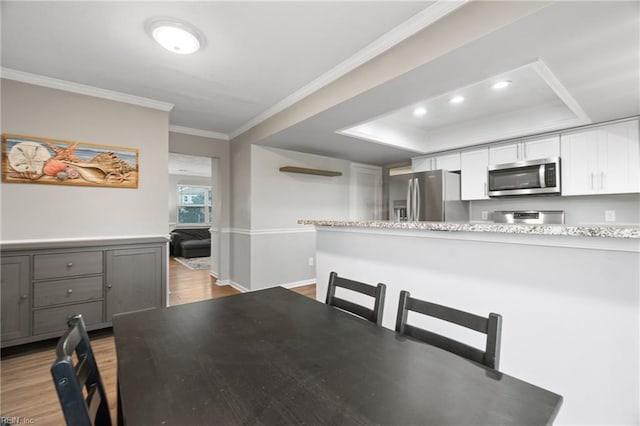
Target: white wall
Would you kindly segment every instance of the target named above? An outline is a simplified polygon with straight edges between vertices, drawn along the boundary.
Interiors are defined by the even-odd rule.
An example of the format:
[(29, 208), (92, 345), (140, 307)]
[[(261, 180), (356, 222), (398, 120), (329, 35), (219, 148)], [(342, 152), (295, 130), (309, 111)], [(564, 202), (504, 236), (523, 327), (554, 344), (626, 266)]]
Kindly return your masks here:
[(139, 188), (135, 189), (6, 183), (2, 183), (0, 237), (3, 242), (28, 240), (157, 236), (168, 234), (166, 211), (167, 207), (168, 113), (143, 107), (1, 79), (2, 132), (49, 138), (135, 148), (139, 150)]
[(640, 194), (619, 194), (615, 195), (574, 196), (562, 197), (515, 197), (475, 201), (470, 202), (470, 220), (482, 220), (482, 211), (515, 210), (565, 210), (565, 224), (605, 224), (605, 210), (612, 210), (616, 211), (616, 222), (607, 223), (611, 225), (620, 224), (640, 224)]
[[(297, 220), (306, 218), (311, 219), (349, 219), (349, 205), (350, 161), (334, 158), (260, 146), (252, 146), (251, 159), (252, 168), (251, 183), (252, 187), (251, 210), (251, 226), (253, 230), (303, 227), (297, 224)], [(342, 172), (342, 176), (332, 177), (280, 172), (279, 167), (292, 166)]]
[[(465, 240), (464, 234), (421, 231), (382, 231), (359, 232), (326, 229), (317, 231), (317, 253), (318, 299), (323, 300), (330, 270), (359, 281), (373, 283), (382, 282), (388, 285), (382, 325), (394, 329), (400, 289), (409, 290), (412, 296), (486, 316), (492, 311), (503, 315), (502, 345), (500, 371), (562, 395), (564, 399), (556, 423), (577, 425), (596, 424), (639, 424), (639, 411), (640, 263), (637, 241), (618, 241), (620, 251), (576, 248), (587, 237), (505, 236), (508, 242)], [(575, 247), (536, 246), (546, 239)], [(456, 340), (466, 337), (458, 330), (446, 330)], [(606, 238), (590, 238), (592, 243), (611, 244)]]

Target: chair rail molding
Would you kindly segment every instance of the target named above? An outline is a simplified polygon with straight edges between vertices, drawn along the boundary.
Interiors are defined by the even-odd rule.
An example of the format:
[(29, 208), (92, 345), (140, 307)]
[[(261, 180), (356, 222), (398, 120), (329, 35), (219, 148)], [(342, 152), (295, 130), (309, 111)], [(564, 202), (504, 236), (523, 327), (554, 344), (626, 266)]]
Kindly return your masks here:
[(246, 235), (250, 236), (263, 235), (282, 234), (301, 233), (313, 233), (316, 231), (314, 227), (300, 227), (298, 228), (277, 228), (267, 229), (269, 228), (261, 229), (232, 228), (230, 228), (230, 232), (234, 234)]

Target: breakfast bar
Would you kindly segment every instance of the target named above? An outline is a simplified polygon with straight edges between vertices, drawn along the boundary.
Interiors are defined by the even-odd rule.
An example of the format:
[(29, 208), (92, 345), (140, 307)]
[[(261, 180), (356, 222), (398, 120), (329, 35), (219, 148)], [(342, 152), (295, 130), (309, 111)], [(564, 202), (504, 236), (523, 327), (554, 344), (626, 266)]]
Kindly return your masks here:
[[(516, 225), (512, 224), (367, 221), (363, 222), (303, 220), (298, 223), (316, 226), (317, 298), (323, 299), (331, 270), (370, 283), (382, 282), (388, 286), (382, 326), (394, 328), (400, 290), (408, 290), (415, 297), (482, 315), (494, 312), (503, 315), (501, 365), (500, 370), (563, 395), (564, 403), (557, 419), (557, 424), (636, 424), (640, 419), (638, 400), (640, 314), (640, 227), (629, 226)], [(466, 336), (449, 333), (462, 340)]]

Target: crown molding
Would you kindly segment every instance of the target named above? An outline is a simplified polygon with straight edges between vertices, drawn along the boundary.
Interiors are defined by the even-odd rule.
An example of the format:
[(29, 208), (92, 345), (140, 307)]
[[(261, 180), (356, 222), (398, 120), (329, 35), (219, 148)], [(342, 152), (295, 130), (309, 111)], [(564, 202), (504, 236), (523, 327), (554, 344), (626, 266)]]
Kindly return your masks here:
[(208, 138), (218, 139), (227, 141), (230, 140), (229, 135), (223, 133), (192, 128), (174, 125), (169, 125), (169, 131), (171, 132), (183, 134)]
[(1, 78), (69, 92), (121, 102), (158, 110), (169, 112), (174, 106), (173, 104), (136, 96), (123, 93), (95, 87), (72, 82), (2, 67), (0, 71)]
[(467, 0), (438, 0), (437, 2), (423, 10), (398, 26), (383, 35), (362, 49), (346, 60), (339, 64), (298, 90), (247, 122), (228, 136), (232, 139), (238, 136), (285, 109), (341, 77), (425, 28), (465, 4)]

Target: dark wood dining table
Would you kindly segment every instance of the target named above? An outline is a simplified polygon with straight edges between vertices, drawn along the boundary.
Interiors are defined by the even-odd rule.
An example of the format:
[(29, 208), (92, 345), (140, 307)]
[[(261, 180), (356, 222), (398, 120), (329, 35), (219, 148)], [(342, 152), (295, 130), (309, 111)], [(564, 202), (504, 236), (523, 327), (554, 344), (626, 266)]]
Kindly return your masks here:
[(118, 315), (113, 320), (118, 366), (119, 423), (130, 425), (203, 425), (207, 424), (326, 425), (350, 424), (359, 425), (535, 425), (552, 423), (562, 403), (562, 397), (532, 384), (472, 362), (427, 344), (415, 341), (282, 287), (269, 289), (179, 306)]

